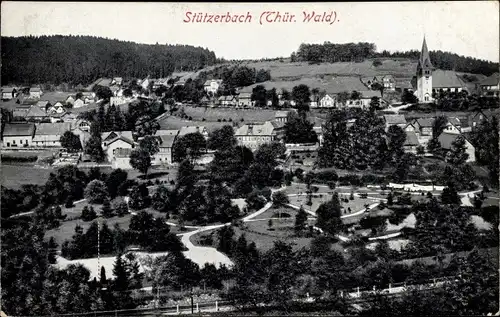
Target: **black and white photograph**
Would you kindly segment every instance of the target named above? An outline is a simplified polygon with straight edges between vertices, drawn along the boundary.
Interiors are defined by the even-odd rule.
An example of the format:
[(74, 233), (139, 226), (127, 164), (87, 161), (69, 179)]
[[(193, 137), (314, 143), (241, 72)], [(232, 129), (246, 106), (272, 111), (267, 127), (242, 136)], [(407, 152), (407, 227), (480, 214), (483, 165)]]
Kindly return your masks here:
[(239, 3), (235, 2), (55, 2), (1, 1), (1, 90), (0, 317), (57, 316), (89, 317), (120, 316), (424, 316), (500, 316), (499, 237), (500, 2), (492, 1)]

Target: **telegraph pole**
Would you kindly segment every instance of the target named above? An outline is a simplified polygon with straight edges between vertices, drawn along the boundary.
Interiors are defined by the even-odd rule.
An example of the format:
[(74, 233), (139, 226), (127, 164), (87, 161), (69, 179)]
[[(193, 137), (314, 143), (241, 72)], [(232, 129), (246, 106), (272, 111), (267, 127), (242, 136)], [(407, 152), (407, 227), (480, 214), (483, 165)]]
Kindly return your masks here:
[(98, 275), (98, 279), (99, 283), (101, 280), (101, 276), (100, 257), (100, 235), (101, 219), (101, 215), (99, 215), (98, 218), (98, 222), (97, 241), (97, 254), (98, 256), (97, 261), (98, 271), (97, 269)]

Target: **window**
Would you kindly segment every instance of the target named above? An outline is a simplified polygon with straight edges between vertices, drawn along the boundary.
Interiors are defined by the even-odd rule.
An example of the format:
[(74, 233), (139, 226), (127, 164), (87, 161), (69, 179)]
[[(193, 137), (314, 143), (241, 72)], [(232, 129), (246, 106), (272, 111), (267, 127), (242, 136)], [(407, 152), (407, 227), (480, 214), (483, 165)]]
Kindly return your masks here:
[(16, 143), (16, 142), (17, 141), (13, 140), (13, 145), (17, 144)]

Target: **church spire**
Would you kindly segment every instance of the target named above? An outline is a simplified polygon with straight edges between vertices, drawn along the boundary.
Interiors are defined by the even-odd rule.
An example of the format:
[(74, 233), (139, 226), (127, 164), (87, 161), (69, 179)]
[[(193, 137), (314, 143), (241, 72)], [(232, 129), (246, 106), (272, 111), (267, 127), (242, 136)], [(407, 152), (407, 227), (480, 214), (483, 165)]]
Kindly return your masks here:
[(421, 67), (424, 68), (431, 68), (433, 67), (430, 59), (429, 53), (426, 42), (425, 37), (424, 35), (424, 37), (422, 47), (421, 54), (419, 62)]

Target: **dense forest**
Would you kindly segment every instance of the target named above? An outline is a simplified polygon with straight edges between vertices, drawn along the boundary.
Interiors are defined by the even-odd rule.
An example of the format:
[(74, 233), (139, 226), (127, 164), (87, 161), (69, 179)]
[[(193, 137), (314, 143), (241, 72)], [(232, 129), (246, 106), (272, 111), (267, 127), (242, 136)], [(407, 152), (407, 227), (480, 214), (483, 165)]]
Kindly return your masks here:
[[(368, 58), (386, 57), (387, 58), (405, 58), (417, 60), (420, 55), (420, 51), (416, 50), (391, 52), (385, 50), (381, 52), (376, 52), (376, 46), (372, 43), (358, 43), (336, 44), (326, 42), (323, 44), (301, 44), (297, 52), (292, 53), (291, 57), (291, 61), (325, 62), (360, 62)], [(499, 65), (500, 64), (470, 57), (461, 56), (454, 53), (439, 51), (430, 51), (430, 57), (433, 64), (436, 68), (447, 70), (454, 70), (460, 72), (483, 74), (488, 76), (498, 71)]]
[(166, 77), (175, 71), (192, 71), (217, 63), (216, 54), (204, 48), (185, 45), (151, 45), (107, 39), (90, 36), (56, 36), (1, 37), (2, 57), (2, 69), (1, 76), (2, 84), (28, 84), (49, 83), (56, 84), (65, 83), (86, 85), (101, 77), (107, 77), (118, 76), (128, 78), (142, 78), (148, 75), (154, 78)]

